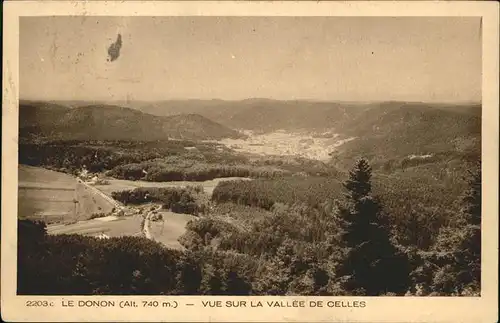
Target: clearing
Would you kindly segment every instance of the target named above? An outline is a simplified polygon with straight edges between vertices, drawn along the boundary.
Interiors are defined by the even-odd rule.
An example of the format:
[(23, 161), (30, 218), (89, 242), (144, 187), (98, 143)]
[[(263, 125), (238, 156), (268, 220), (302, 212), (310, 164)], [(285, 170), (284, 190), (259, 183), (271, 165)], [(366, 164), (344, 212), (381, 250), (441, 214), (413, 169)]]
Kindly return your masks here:
[(80, 182), (74, 177), (70, 175), (37, 167), (33, 167), (25, 165), (19, 165), (18, 170), (18, 217), (41, 220), (45, 221), (47, 224), (57, 222), (68, 223), (72, 223), (79, 220), (84, 220), (97, 213), (110, 213), (115, 205), (107, 199), (103, 197), (100, 192)]
[(145, 225), (149, 225), (149, 231), (151, 235), (152, 239), (163, 244), (169, 248), (176, 249), (184, 249), (178, 241), (178, 238), (185, 233), (186, 229), (186, 225), (189, 220), (197, 218), (197, 217), (191, 215), (174, 213), (169, 211), (161, 211), (160, 214), (162, 214), (163, 220), (155, 221), (147, 221)]
[(211, 196), (215, 187), (216, 187), (218, 183), (223, 181), (240, 180), (250, 180), (249, 178), (235, 177), (231, 177), (227, 178), (217, 178), (212, 180), (204, 181), (179, 181), (161, 182), (137, 181), (114, 179), (106, 179), (110, 183), (106, 185), (95, 185), (93, 186), (110, 197), (112, 192), (117, 191), (130, 190), (141, 187), (179, 187), (196, 186), (200, 185), (204, 188), (204, 192), (209, 196)]
[(75, 191), (77, 183), (75, 178), (66, 174), (31, 166), (19, 165), (18, 170), (18, 217), (31, 219), (44, 220), (46, 223), (57, 222), (73, 221), (76, 208), (75, 202), (76, 198)]
[(143, 218), (142, 215), (132, 215), (134, 216), (122, 217), (108, 217), (92, 219), (92, 220), (81, 221), (71, 224), (58, 224), (50, 225), (46, 228), (49, 234), (78, 234), (92, 236), (103, 236), (112, 237), (142, 235), (141, 224)]

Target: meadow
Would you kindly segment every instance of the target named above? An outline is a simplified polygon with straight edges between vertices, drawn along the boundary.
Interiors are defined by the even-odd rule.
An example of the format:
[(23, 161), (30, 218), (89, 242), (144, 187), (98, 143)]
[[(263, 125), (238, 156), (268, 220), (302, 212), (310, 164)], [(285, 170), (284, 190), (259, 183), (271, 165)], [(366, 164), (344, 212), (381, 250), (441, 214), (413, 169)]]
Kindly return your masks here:
[(180, 244), (179, 239), (186, 231), (186, 227), (187, 223), (196, 217), (191, 215), (185, 214), (181, 214), (168, 211), (162, 211), (158, 213), (161, 214), (161, 220), (157, 221), (149, 221), (150, 226), (149, 230), (152, 236), (152, 240), (160, 243), (170, 249), (177, 249), (181, 250), (185, 248)]
[(76, 179), (71, 176), (61, 173), (40, 168), (26, 166), (20, 165), (18, 171), (18, 181), (19, 185), (18, 194), (18, 218), (41, 219), (48, 223), (57, 222), (70, 222), (75, 220), (75, 199)]
[(218, 178), (210, 180), (204, 181), (182, 181), (160, 182), (153, 182), (138, 180), (134, 181), (130, 180), (123, 180), (110, 178), (106, 180), (110, 183), (109, 184), (103, 185), (93, 185), (98, 189), (107, 195), (111, 197), (112, 192), (127, 190), (132, 190), (136, 188), (145, 187), (161, 187), (182, 188), (194, 186), (199, 186), (203, 188), (205, 193), (210, 196), (215, 188), (220, 182), (236, 180), (251, 180), (246, 178), (228, 177), (230, 178)]
[(99, 236), (104, 234), (108, 237), (135, 236), (142, 236), (142, 231), (141, 224), (143, 220), (142, 215), (134, 215), (132, 216), (124, 217), (109, 219), (111, 218), (98, 218), (64, 225), (58, 224), (48, 226), (47, 231), (50, 234), (77, 234), (89, 236)]
[(20, 165), (18, 173), (19, 178), (18, 193), (18, 217), (22, 218), (42, 220), (48, 223), (70, 223), (91, 218), (95, 214), (103, 213), (110, 214), (115, 206), (90, 187), (80, 182), (73, 176), (63, 173), (32, 166)]

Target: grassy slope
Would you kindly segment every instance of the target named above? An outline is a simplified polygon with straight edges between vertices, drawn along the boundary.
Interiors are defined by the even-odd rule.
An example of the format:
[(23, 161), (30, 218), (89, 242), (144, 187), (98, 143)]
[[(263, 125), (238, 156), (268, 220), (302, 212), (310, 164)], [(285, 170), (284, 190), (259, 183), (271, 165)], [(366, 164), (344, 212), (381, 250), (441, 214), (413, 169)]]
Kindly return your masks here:
[(366, 157), (376, 166), (381, 166), (386, 162), (400, 162), (410, 155), (423, 155), (430, 154), (439, 156), (428, 161), (435, 163), (448, 163), (454, 160), (464, 161), (473, 159), (478, 157), (480, 153), (480, 142), (481, 130), (480, 107), (459, 107), (455, 109), (451, 107), (432, 107), (417, 104), (407, 105), (388, 104), (388, 105), (368, 110), (361, 117), (348, 122), (344, 127), (344, 132), (349, 136), (355, 136), (356, 139), (346, 143), (338, 148), (333, 157), (338, 166), (348, 167), (359, 157)]
[(161, 213), (163, 217), (163, 221), (150, 222), (150, 231), (152, 236), (154, 240), (161, 243), (169, 248), (176, 249), (184, 249), (178, 241), (178, 240), (186, 231), (185, 227), (187, 223), (191, 220), (197, 218), (193, 216), (185, 214), (180, 214), (165, 211)]
[(83, 184), (78, 183), (76, 187), (76, 195), (79, 202), (77, 209), (77, 219), (80, 220), (88, 219), (92, 214), (96, 214), (103, 213), (108, 214), (112, 212), (114, 205), (107, 200), (102, 197), (97, 191)]
[[(38, 213), (46, 214), (44, 220), (49, 223), (54, 222), (73, 222), (77, 220), (85, 220), (95, 213), (110, 213), (113, 207), (109, 202), (82, 184), (77, 183), (75, 178), (66, 174), (35, 167), (20, 165), (19, 170), (18, 213), (19, 218), (31, 218), (39, 219)], [(77, 213), (75, 217), (75, 206), (73, 202), (74, 199), (78, 200)]]
[(96, 219), (74, 223), (66, 225), (56, 225), (48, 226), (48, 233), (53, 234), (79, 234), (93, 236), (101, 234), (105, 234), (110, 237), (131, 236), (139, 236), (142, 232), (141, 228), (142, 216), (140, 215), (132, 215), (134, 216), (120, 218), (114, 221), (104, 221), (101, 219)]
[(19, 188), (18, 191), (18, 218), (41, 218), (35, 214), (43, 213), (47, 222), (58, 221), (64, 218), (69, 219), (73, 217), (74, 209), (74, 203), (72, 202), (75, 196), (74, 190), (76, 185), (76, 180), (72, 177), (68, 175), (40, 168), (20, 165), (18, 171)]

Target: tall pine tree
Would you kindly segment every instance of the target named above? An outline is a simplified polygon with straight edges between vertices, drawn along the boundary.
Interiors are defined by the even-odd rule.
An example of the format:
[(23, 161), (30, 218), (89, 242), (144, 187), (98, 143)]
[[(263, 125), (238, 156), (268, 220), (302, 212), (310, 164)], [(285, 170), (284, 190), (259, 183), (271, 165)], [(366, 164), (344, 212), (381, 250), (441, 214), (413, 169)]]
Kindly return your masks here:
[(372, 296), (390, 293), (403, 294), (408, 290), (410, 268), (406, 257), (392, 244), (389, 231), (382, 221), (382, 208), (380, 202), (371, 195), (371, 168), (365, 159), (361, 159), (356, 164), (344, 185), (347, 191), (345, 203), (339, 209), (343, 227), (342, 242), (345, 249), (345, 253), (338, 274), (343, 277), (343, 287), (349, 294)]

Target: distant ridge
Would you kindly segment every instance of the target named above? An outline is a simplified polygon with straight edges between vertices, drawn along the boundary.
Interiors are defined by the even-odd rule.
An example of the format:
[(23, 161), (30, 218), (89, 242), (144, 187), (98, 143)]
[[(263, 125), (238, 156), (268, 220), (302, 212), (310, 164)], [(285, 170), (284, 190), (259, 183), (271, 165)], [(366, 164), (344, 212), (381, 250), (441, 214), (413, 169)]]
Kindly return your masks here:
[(370, 115), (375, 115), (379, 113), (385, 113), (391, 109), (407, 109), (411, 107), (418, 109), (425, 109), (429, 108), (447, 113), (462, 113), (480, 116), (481, 110), (481, 104), (455, 104), (389, 101), (385, 102), (365, 103), (292, 100), (286, 101), (261, 98), (253, 98), (248, 100), (233, 101), (211, 100), (177, 100), (150, 102), (120, 103), (133, 108), (151, 114), (163, 116), (182, 114), (199, 114), (230, 128), (268, 132), (280, 129), (289, 130), (303, 129), (308, 130), (322, 130), (335, 128), (343, 131), (352, 126), (356, 121), (365, 119)]
[(95, 104), (70, 108), (61, 104), (56, 104), (52, 102), (22, 101), (19, 107), (19, 123), (21, 136), (45, 136), (69, 139), (109, 140), (162, 140), (166, 139), (213, 140), (225, 138), (241, 138), (242, 136), (238, 131), (232, 130), (202, 116), (196, 114), (172, 116), (158, 116), (146, 113), (133, 109), (116, 105)]

